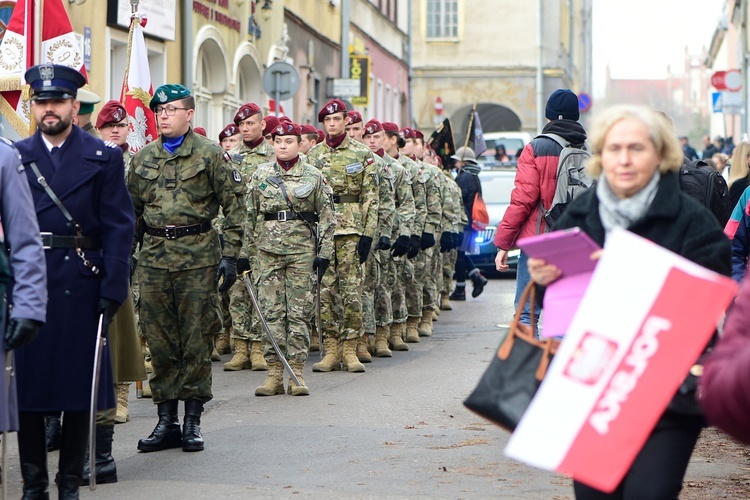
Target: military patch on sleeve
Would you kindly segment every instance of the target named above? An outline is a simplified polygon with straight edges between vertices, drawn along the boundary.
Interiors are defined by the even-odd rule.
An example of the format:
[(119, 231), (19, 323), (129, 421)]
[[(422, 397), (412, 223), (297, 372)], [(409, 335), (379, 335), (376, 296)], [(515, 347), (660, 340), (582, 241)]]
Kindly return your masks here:
[(116, 148), (119, 146), (113, 142), (108, 140), (105, 140), (103, 141), (105, 145), (111, 148)]
[(231, 161), (231, 157), (225, 150), (222, 155), (226, 163)]
[(241, 175), (239, 171), (237, 169), (233, 169), (232, 173), (232, 177), (235, 182), (238, 183), (242, 183), (243, 180)]
[(308, 196), (312, 191), (314, 187), (312, 183), (308, 182), (305, 183), (294, 190), (295, 197), (296, 196), (300, 198), (304, 198)]
[(366, 162), (368, 166), (372, 164), (375, 161), (373, 157), (369, 157)]
[(345, 170), (347, 174), (355, 174), (363, 170), (363, 166), (361, 163), (357, 162), (358, 163), (353, 163), (346, 166)]
[(259, 187), (261, 190), (265, 190), (267, 188), (267, 184), (263, 183), (262, 182), (259, 186)]

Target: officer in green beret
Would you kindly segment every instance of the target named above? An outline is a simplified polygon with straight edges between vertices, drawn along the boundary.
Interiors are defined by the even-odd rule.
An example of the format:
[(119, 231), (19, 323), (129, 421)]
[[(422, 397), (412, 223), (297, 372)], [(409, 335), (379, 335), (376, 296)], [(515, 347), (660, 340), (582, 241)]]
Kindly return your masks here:
[[(211, 356), (215, 337), (222, 329), (219, 293), (227, 291), (236, 280), (236, 260), (242, 243), (247, 187), (239, 171), (234, 168), (229, 155), (214, 142), (193, 132), (192, 125), (195, 109), (195, 101), (189, 90), (182, 85), (166, 84), (156, 89), (150, 105), (156, 116), (161, 136), (137, 152), (128, 175), (128, 187), (144, 231), (137, 269), (141, 301), (139, 323), (151, 349), (153, 372), (150, 382), (153, 400), (157, 405), (159, 420), (150, 436), (139, 441), (138, 450), (149, 452), (179, 447), (186, 451), (203, 451), (204, 443), (200, 430), (200, 421), (204, 403), (212, 399)], [(217, 232), (211, 223), (222, 209), (224, 216), (222, 250)], [(184, 426), (181, 431), (177, 414), (179, 399), (185, 402)]]
[(76, 124), (89, 134), (100, 139), (100, 136), (91, 119), (94, 111), (95, 104), (100, 103), (102, 99), (95, 93), (82, 87), (78, 92), (77, 98), (80, 103), (80, 108), (76, 117)]

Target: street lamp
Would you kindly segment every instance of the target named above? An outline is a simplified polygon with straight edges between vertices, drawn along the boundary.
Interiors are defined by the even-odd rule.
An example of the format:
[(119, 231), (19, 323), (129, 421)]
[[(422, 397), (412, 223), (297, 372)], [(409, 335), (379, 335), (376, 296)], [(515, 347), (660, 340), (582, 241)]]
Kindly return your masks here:
[(266, 0), (261, 8), (261, 13), (264, 20), (267, 21), (271, 18), (272, 12), (272, 0)]

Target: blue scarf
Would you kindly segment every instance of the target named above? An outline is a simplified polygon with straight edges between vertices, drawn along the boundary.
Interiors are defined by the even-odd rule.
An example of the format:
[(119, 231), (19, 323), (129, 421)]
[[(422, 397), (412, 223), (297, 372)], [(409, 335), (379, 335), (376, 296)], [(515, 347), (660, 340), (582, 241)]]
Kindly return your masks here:
[(172, 155), (176, 149), (182, 144), (187, 134), (174, 138), (169, 138), (163, 137), (163, 145), (166, 150)]

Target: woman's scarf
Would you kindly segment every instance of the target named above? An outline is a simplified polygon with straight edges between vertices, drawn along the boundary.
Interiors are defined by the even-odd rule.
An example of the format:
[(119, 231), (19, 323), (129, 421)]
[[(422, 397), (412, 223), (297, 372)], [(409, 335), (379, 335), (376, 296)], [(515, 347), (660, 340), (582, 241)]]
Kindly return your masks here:
[(651, 204), (657, 191), (661, 173), (657, 170), (649, 183), (643, 188), (632, 196), (622, 199), (613, 192), (608, 184), (604, 175), (600, 176), (597, 182), (596, 193), (599, 203), (599, 214), (606, 234), (616, 227), (627, 228), (643, 217)]

